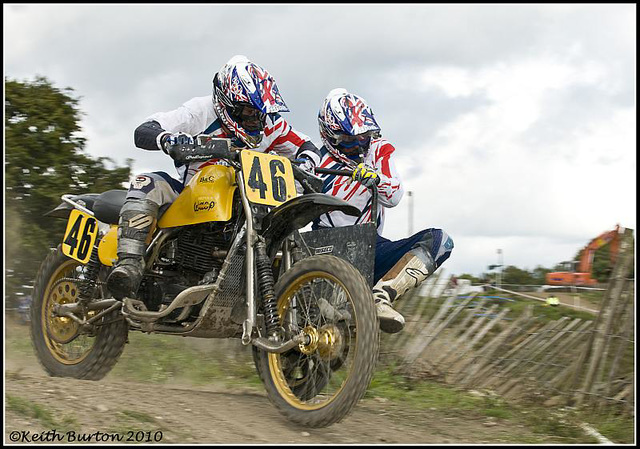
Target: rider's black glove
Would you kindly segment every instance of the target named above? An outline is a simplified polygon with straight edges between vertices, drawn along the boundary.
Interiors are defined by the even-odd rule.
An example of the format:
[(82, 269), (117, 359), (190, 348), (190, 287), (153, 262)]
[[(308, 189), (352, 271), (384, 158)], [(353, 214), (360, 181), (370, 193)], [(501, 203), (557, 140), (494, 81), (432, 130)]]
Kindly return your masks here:
[(184, 147), (186, 148), (193, 147), (195, 143), (194, 137), (187, 133), (179, 132), (174, 134), (166, 132), (158, 137), (159, 141), (159, 145), (165, 153), (169, 154), (169, 149), (173, 147)]
[(164, 151), (172, 157), (176, 162), (185, 163), (206, 161), (217, 158), (226, 158), (233, 156), (230, 152), (229, 139), (215, 138), (206, 140), (196, 143), (194, 138), (188, 134), (180, 133), (179, 134), (170, 136), (163, 147)]

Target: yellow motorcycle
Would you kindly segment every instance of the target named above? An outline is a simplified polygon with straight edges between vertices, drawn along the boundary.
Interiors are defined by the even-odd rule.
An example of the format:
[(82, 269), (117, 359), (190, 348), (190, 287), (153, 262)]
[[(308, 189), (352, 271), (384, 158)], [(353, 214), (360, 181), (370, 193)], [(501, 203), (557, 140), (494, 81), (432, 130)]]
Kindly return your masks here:
[(360, 210), (337, 198), (319, 193), (296, 194), (296, 180), (310, 193), (317, 178), (302, 171), (288, 159), (276, 155), (232, 148), (228, 139), (198, 138), (198, 145), (206, 145), (222, 163), (203, 167), (190, 181), (175, 201), (163, 210), (148, 243), (145, 258), (145, 275), (135, 298), (114, 299), (107, 290), (106, 279), (116, 260), (118, 218), (127, 190), (112, 190), (101, 194), (63, 195), (61, 204), (46, 215), (68, 220), (62, 243), (45, 258), (36, 277), (31, 312), (31, 337), (38, 359), (49, 375), (99, 381), (113, 368), (124, 348), (129, 331), (204, 338), (240, 338), (243, 345), (252, 346), (255, 364), (271, 401), (291, 421), (311, 427), (327, 426), (346, 417), (365, 392), (371, 380), (378, 353), (378, 326), (370, 284), (347, 258), (306, 252), (299, 230), (325, 212), (338, 210), (350, 215), (360, 215)]

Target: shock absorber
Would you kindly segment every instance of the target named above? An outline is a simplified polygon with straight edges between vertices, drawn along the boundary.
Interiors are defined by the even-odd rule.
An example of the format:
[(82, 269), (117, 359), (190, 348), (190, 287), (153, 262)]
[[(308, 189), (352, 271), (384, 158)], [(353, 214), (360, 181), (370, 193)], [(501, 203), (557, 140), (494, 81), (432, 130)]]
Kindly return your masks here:
[(80, 282), (79, 288), (81, 299), (88, 301), (92, 299), (97, 283), (100, 267), (101, 265), (98, 254), (98, 246), (96, 245), (92, 248), (92, 253), (89, 260), (86, 265), (84, 282)]
[(267, 333), (269, 337), (278, 335), (280, 327), (279, 322), (279, 316), (277, 310), (277, 306), (274, 288), (274, 279), (269, 258), (266, 253), (266, 247), (264, 241), (260, 240), (255, 244), (256, 254), (257, 280), (263, 302), (264, 313)]

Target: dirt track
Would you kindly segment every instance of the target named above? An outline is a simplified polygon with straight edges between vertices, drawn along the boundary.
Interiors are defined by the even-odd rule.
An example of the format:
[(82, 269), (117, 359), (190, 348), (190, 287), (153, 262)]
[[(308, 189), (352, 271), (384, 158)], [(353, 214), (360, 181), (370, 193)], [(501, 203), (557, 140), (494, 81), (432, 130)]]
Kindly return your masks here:
[[(510, 441), (515, 429), (505, 428), (499, 424), (489, 427), (485, 422), (444, 416), (437, 412), (419, 413), (403, 411), (399, 405), (367, 400), (360, 404), (352, 415), (344, 421), (325, 429), (306, 429), (285, 421), (270, 404), (265, 395), (251, 391), (223, 391), (219, 388), (165, 387), (148, 384), (133, 384), (118, 382), (96, 382), (67, 379), (56, 379), (30, 374), (7, 379), (6, 394), (21, 397), (42, 405), (53, 411), (59, 423), (71, 415), (77, 424), (69, 426), (75, 433), (91, 434), (98, 431), (108, 434), (118, 433), (125, 441), (129, 435), (127, 430), (149, 432), (154, 436), (159, 429), (162, 433), (162, 443), (305, 443), (309, 444), (368, 443), (502, 443)], [(50, 430), (36, 420), (26, 418), (10, 410), (6, 412), (5, 443), (9, 442), (9, 436), (12, 431), (30, 431), (31, 435)], [(63, 428), (58, 434), (65, 435)]]
[(96, 435), (105, 438), (101, 443), (128, 443), (127, 438), (142, 437), (144, 443), (153, 443), (154, 436), (161, 439), (160, 443), (261, 444), (399, 444), (474, 444), (534, 442), (556, 442), (521, 425), (482, 416), (471, 417), (455, 410), (436, 409), (418, 410), (406, 408), (401, 403), (378, 398), (362, 400), (352, 414), (340, 423), (324, 429), (309, 429), (287, 422), (269, 402), (264, 391), (250, 387), (230, 389), (222, 385), (197, 386), (185, 384), (134, 383), (109, 376), (99, 382), (47, 377), (32, 354), (5, 354), (5, 444), (12, 443), (12, 432), (27, 433), (28, 438), (18, 442), (33, 442), (34, 434), (60, 444), (66, 443), (70, 431), (96, 442)]

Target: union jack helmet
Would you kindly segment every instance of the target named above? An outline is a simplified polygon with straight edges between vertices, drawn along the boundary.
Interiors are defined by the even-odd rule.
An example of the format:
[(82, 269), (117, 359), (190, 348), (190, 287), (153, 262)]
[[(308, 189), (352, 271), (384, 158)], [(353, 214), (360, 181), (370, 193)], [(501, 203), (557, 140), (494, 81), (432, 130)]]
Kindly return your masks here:
[(372, 138), (379, 137), (381, 130), (374, 117), (373, 112), (362, 97), (348, 92), (342, 88), (336, 88), (329, 92), (318, 114), (319, 132), (325, 146), (333, 156), (349, 165), (354, 163), (346, 156), (360, 153), (366, 155)]
[(250, 61), (244, 55), (235, 55), (215, 75), (213, 81), (213, 104), (217, 115), (226, 127), (245, 145), (249, 148), (256, 148), (262, 140), (267, 114), (273, 114), (289, 111), (272, 76), (265, 69)]

